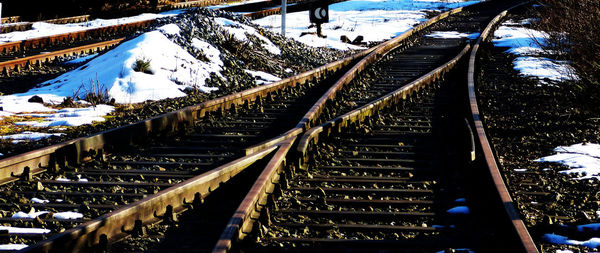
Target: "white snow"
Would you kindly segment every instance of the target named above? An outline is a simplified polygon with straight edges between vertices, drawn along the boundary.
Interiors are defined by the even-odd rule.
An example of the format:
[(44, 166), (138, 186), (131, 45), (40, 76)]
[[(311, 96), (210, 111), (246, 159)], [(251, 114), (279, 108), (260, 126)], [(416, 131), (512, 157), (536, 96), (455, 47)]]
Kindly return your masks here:
[(496, 47), (506, 47), (510, 48), (506, 52), (520, 56), (515, 59), (513, 63), (515, 70), (519, 71), (521, 75), (539, 79), (541, 83), (546, 83), (546, 79), (554, 81), (559, 81), (576, 80), (578, 79), (573, 68), (565, 61), (558, 61), (539, 56), (540, 54), (551, 53), (544, 51), (541, 46), (545, 44), (549, 35), (547, 33), (528, 28), (522, 26), (530, 23), (533, 19), (528, 19), (515, 22), (511, 20), (504, 22), (494, 33), (494, 38), (492, 41)]
[(164, 17), (175, 16), (181, 13), (181, 10), (173, 11), (156, 14), (149, 13), (141, 14), (136, 16), (113, 19), (98, 19), (86, 22), (66, 24), (54, 24), (42, 22), (34, 22), (31, 30), (23, 31), (19, 31), (8, 33), (0, 34), (0, 43), (4, 43), (48, 36), (91, 29), (115, 25), (129, 23), (160, 18)]
[[(83, 214), (75, 212), (69, 211), (65, 212), (61, 212), (53, 213), (53, 217), (56, 219), (78, 219), (83, 218)], [(50, 212), (48, 211), (34, 211), (29, 213), (25, 213), (25, 212), (20, 211), (12, 215), (12, 218), (31, 219), (35, 218), (40, 215), (45, 214)]]
[(466, 38), (470, 39), (474, 39), (478, 38), (480, 33), (470, 33), (472, 34), (463, 33), (455, 31), (434, 31), (431, 33), (424, 36), (428, 37), (439, 38), (451, 39)]
[(542, 79), (549, 79), (554, 81), (575, 80), (574, 74), (574, 70), (569, 66), (568, 62), (564, 61), (551, 60), (547, 58), (541, 57), (518, 57), (513, 61), (514, 69), (518, 70), (523, 76), (532, 77), (536, 77)]
[(68, 211), (66, 212), (62, 212), (54, 213), (53, 217), (57, 219), (79, 219), (83, 218), (83, 214), (76, 212)]
[(48, 138), (54, 136), (60, 136), (65, 134), (59, 133), (46, 133), (34, 132), (27, 131), (17, 134), (8, 135), (4, 136), (0, 136), (0, 139), (6, 139), (4, 140), (10, 139), (14, 143), (18, 143), (20, 142), (29, 140), (30, 141), (36, 141), (41, 139)]
[(220, 51), (212, 45), (209, 43), (193, 37), (192, 42), (192, 46), (197, 49), (203, 52), (204, 56), (206, 56), (209, 61), (210, 62), (216, 65), (215, 67), (214, 71), (218, 73), (217, 71), (220, 71), (220, 68), (217, 68), (216, 66), (221, 67), (223, 66), (223, 63), (220, 57)]
[(49, 200), (45, 200), (34, 197), (34, 198), (31, 199), (31, 202), (34, 203), (43, 204), (51, 202)]
[[(345, 35), (352, 41), (359, 35), (364, 37), (363, 42), (381, 41), (389, 39), (401, 34), (427, 19), (425, 11), (441, 11), (473, 4), (480, 1), (440, 1), (390, 0), (386, 1), (376, 0), (356, 0), (332, 4), (329, 8), (329, 22), (322, 25), (323, 33), (328, 38), (321, 38), (314, 34), (302, 34), (306, 32), (315, 32), (316, 28), (307, 29), (310, 25), (308, 11), (286, 14), (286, 37), (294, 39), (311, 46), (318, 47), (326, 47), (344, 50), (351, 49), (360, 49), (365, 47), (348, 44), (341, 41), (340, 36)], [(253, 21), (254, 22), (275, 32), (281, 33), (281, 15), (273, 15)]]
[(246, 42), (250, 42), (246, 34), (252, 35), (257, 37), (262, 43), (262, 45), (266, 50), (275, 55), (281, 54), (281, 50), (272, 42), (268, 39), (262, 35), (252, 27), (242, 24), (238, 22), (223, 18), (214, 18), (216, 24), (218, 24), (224, 28), (227, 32), (233, 36), (239, 41)]
[(568, 237), (554, 234), (545, 234), (544, 237), (545, 240), (551, 243), (557, 244), (574, 245), (579, 245), (588, 247), (593, 248), (599, 247), (600, 245), (600, 238), (595, 237), (588, 239), (590, 240), (582, 241), (569, 239)]
[(256, 71), (250, 70), (245, 69), (244, 71), (249, 74), (257, 78), (255, 81), (256, 84), (266, 84), (274, 82), (281, 80), (282, 79), (278, 77), (265, 72), (260, 71)]
[(575, 175), (577, 179), (585, 179), (596, 178), (600, 179), (600, 145), (592, 143), (581, 143), (568, 146), (560, 146), (552, 150), (557, 153), (553, 155), (534, 160), (537, 162), (556, 162), (570, 167), (571, 169), (560, 171), (560, 173), (571, 174)]
[(47, 229), (37, 228), (26, 228), (16, 227), (4, 226), (0, 226), (0, 230), (8, 230), (8, 233), (11, 234), (41, 234), (50, 233), (51, 231)]
[(44, 127), (67, 126), (78, 126), (86, 124), (90, 124), (93, 122), (101, 122), (105, 120), (103, 117), (114, 110), (114, 106), (104, 105), (98, 105), (94, 107), (80, 108), (68, 108), (57, 110), (51, 114), (19, 114), (19, 116), (30, 116), (39, 118), (43, 118), (43, 121), (28, 121), (16, 122), (15, 125), (24, 125), (36, 127)]
[(20, 250), (29, 246), (25, 244), (0, 244), (0, 250), (10, 251), (11, 250)]
[[(60, 103), (66, 96), (72, 96), (74, 91), (86, 89), (91, 90), (93, 85), (106, 89), (109, 96), (115, 99), (117, 103), (136, 103), (148, 100), (155, 100), (185, 96), (184, 89), (191, 86), (197, 87), (203, 91), (210, 91), (216, 88), (204, 87), (205, 79), (209, 77), (211, 72), (220, 72), (222, 62), (203, 62), (195, 58), (182, 48), (175, 44), (159, 31), (152, 31), (143, 34), (138, 37), (123, 43), (116, 48), (95, 58), (84, 65), (74, 70), (41, 84), (36, 88), (24, 93), (12, 96), (30, 96), (35, 94), (43, 98), (45, 102)], [(133, 71), (137, 60), (150, 62), (149, 70), (151, 74)]]
[(165, 34), (172, 35), (177, 35), (179, 34), (181, 30), (180, 27), (175, 24), (166, 24), (168, 25), (163, 25), (157, 29)]
[(470, 212), (469, 208), (466, 206), (457, 206), (452, 208), (446, 211), (449, 213), (452, 214), (469, 214)]

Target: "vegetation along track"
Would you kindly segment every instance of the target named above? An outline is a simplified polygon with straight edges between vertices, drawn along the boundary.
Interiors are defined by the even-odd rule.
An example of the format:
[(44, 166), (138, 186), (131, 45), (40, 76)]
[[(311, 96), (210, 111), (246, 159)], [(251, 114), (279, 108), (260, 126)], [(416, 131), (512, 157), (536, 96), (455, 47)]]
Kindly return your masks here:
[[(266, 193), (272, 193), (274, 184), (281, 177), (275, 172), (281, 172), (285, 163), (287, 154), (302, 130), (339, 115), (331, 108), (336, 102), (326, 102), (335, 99), (351, 97), (351, 94), (336, 97), (336, 93), (353, 86), (349, 81), (366, 67), (368, 63), (384, 58), (384, 61), (402, 58), (402, 54), (387, 54), (387, 51), (399, 45), (398, 49), (413, 53), (410, 49), (421, 48), (424, 50), (432, 45), (426, 42), (415, 44), (415, 48), (410, 48), (408, 41), (423, 36), (419, 31), (436, 22), (440, 16), (398, 38), (361, 54), (370, 54), (344, 75), (308, 112), (296, 127), (271, 141), (259, 143), (261, 141), (279, 132), (265, 129), (237, 129), (234, 124), (239, 120), (268, 120), (269, 118), (275, 119), (277, 111), (287, 118), (291, 116), (282, 109), (281, 100), (268, 104), (275, 99), (294, 100), (292, 97), (311, 93), (310, 85), (296, 85), (313, 76), (294, 77), (272, 85), (260, 87), (135, 124), (134, 125), (61, 144), (41, 150), (26, 153), (11, 160), (1, 160), (5, 182), (12, 181), (8, 175), (18, 175), (21, 180), (12, 184), (13, 190), (21, 187), (31, 193), (59, 192), (52, 200), (62, 199), (62, 202), (53, 204), (60, 208), (60, 203), (67, 201), (65, 210), (78, 210), (86, 214), (85, 218), (96, 218), (84, 224), (68, 230), (25, 250), (60, 252), (61, 250), (83, 250), (92, 247), (105, 248), (108, 244), (127, 235), (138, 237), (143, 234), (147, 224), (162, 221), (174, 229), (173, 234), (177, 234), (178, 225), (173, 226), (174, 214), (187, 207), (209, 209), (224, 202), (218, 199), (213, 203), (201, 203), (219, 185), (259, 160), (267, 164), (258, 181), (250, 188), (250, 194), (247, 195), (222, 236), (215, 251), (228, 250), (232, 243), (251, 228), (257, 226), (255, 233), (271, 229), (282, 224), (266, 223), (265, 227), (253, 222), (259, 212), (270, 213), (261, 217), (273, 217), (268, 208), (262, 208), (268, 199)], [(301, 207), (302, 204), (309, 206), (311, 203), (322, 208), (323, 206), (344, 205), (342, 200), (340, 203), (328, 202), (328, 185), (338, 189), (352, 184), (371, 184), (375, 177), (393, 177), (399, 175), (405, 178), (385, 180), (376, 184), (381, 190), (374, 190), (386, 194), (387, 189), (402, 195), (404, 186), (407, 193), (412, 191), (410, 188), (422, 190), (422, 195), (437, 192), (449, 193), (422, 198), (423, 206), (417, 204), (413, 210), (431, 214), (416, 219), (421, 228), (412, 230), (410, 224), (400, 222), (388, 225), (391, 231), (398, 227), (396, 234), (390, 233), (367, 232), (362, 240), (340, 241), (358, 243), (352, 247), (380, 243), (371, 239), (404, 238), (408, 240), (394, 241), (396, 244), (415, 244), (414, 237), (425, 243), (427, 235), (439, 236), (441, 234), (450, 241), (459, 229), (453, 230), (451, 225), (463, 225), (467, 232), (472, 223), (462, 216), (454, 220), (448, 218), (443, 209), (453, 204), (445, 196), (457, 196), (464, 192), (452, 182), (436, 182), (444, 178), (440, 174), (454, 176), (458, 172), (445, 170), (434, 176), (421, 175), (420, 167), (427, 169), (427, 165), (440, 164), (443, 160), (425, 161), (424, 166), (414, 166), (412, 176), (401, 170), (406, 166), (402, 163), (414, 163), (425, 159), (420, 158), (422, 150), (417, 146), (434, 147), (435, 150), (445, 150), (445, 140), (431, 137), (445, 131), (437, 129), (438, 122), (452, 122), (451, 126), (464, 127), (462, 119), (448, 118), (443, 103), (437, 104), (437, 97), (432, 95), (440, 92), (432, 88), (422, 89), (458, 62), (459, 59), (469, 47), (462, 48), (466, 39), (451, 40), (440, 47), (454, 48), (454, 50), (446, 50), (449, 54), (437, 58), (437, 65), (428, 61), (421, 62), (424, 69), (416, 70), (417, 73), (403, 83), (398, 83), (395, 92), (381, 98), (387, 90), (382, 90), (378, 96), (372, 96), (363, 100), (379, 99), (356, 110), (363, 101), (340, 100), (337, 105), (348, 105), (339, 111), (356, 109), (309, 131), (309, 134), (299, 141), (299, 148), (305, 155), (301, 156), (301, 166), (310, 170), (318, 169), (309, 164), (319, 165), (319, 155), (305, 152), (318, 150), (315, 145), (341, 145), (346, 141), (379, 138), (366, 135), (383, 134), (388, 124), (394, 125), (395, 130), (387, 130), (401, 140), (398, 144), (422, 138), (428, 141), (418, 141), (413, 144), (414, 150), (393, 150), (385, 143), (381, 147), (359, 148), (349, 153), (341, 153), (347, 156), (346, 165), (372, 160), (376, 163), (391, 163), (390, 166), (399, 169), (376, 173), (359, 172), (357, 175), (343, 175), (338, 171), (334, 176), (325, 176), (325, 173), (303, 172), (283, 178), (290, 179), (284, 186), (314, 184), (316, 194), (294, 197), (300, 206), (291, 206), (291, 212), (280, 211), (278, 214), (290, 218), (295, 209)], [(392, 217), (410, 217), (407, 221), (421, 215), (410, 215), (408, 211), (412, 209), (400, 209), (414, 199), (406, 199), (386, 207), (372, 205), (373, 211), (363, 210), (364, 218), (376, 222), (371, 226), (376, 231), (377, 223)], [(383, 111), (369, 118), (375, 125), (356, 131), (348, 137), (343, 135), (348, 126), (358, 126), (369, 115), (373, 115), (377, 110), (410, 96), (414, 101), (405, 103), (399, 115), (409, 116), (413, 113), (418, 117), (404, 117), (405, 123), (385, 118)], [(482, 23), (491, 16), (496, 3), (487, 3), (481, 9), (478, 7), (466, 11), (462, 20), (474, 22), (456, 22), (463, 24), (456, 28), (474, 29), (473, 24)], [(9, 219), (9, 222), (23, 222), (27, 226), (46, 226), (60, 232), (61, 228), (73, 227), (73, 224), (86, 220), (78, 220), (72, 223), (60, 221), (50, 214), (33, 220)], [(480, 212), (486, 213), (485, 206), (476, 205), (479, 195), (464, 191), (476, 220)], [(6, 192), (7, 198), (14, 198), (24, 204), (15, 208), (21, 210), (34, 205), (29, 198), (33, 195), (19, 195), (23, 193)], [(419, 89), (422, 97), (428, 97), (432, 108), (412, 110), (413, 103), (420, 103), (415, 96), (408, 95)], [(328, 226), (316, 223), (315, 227), (308, 229), (307, 235), (323, 234), (345, 235), (345, 232), (339, 232), (340, 226), (320, 232), (319, 228)], [(297, 246), (295, 241), (281, 244), (269, 243), (275, 240), (255, 234), (252, 238), (261, 238), (265, 243), (248, 247)], [(310, 218), (319, 221), (331, 213), (319, 212), (316, 208), (308, 208), (299, 212), (309, 211), (301, 216), (317, 215)], [(224, 140), (229, 143), (220, 148), (203, 149), (189, 146), (185, 144), (217, 144), (215, 141)], [(334, 143), (324, 144), (317, 141), (333, 131), (341, 133), (343, 140), (333, 138)], [(84, 194), (88, 201), (67, 196), (71, 189), (86, 191)], [(147, 138), (151, 134), (167, 131), (171, 134), (163, 134), (164, 140), (189, 139), (188, 141), (158, 142), (162, 137)], [(201, 118), (211, 117), (208, 112), (213, 111), (218, 115), (220, 123), (203, 122)], [(322, 75), (326, 70), (331, 71), (337, 69), (343, 64), (331, 64), (315, 71)], [(111, 186), (111, 192), (100, 193), (99, 197), (88, 192), (100, 190), (98, 186)], [(480, 237), (490, 237), (498, 232), (490, 229), (479, 235), (475, 232), (468, 234)], [(229, 145), (238, 143), (232, 139), (249, 140), (242, 148), (232, 148)], [(373, 215), (375, 208), (392, 208), (381, 216)], [(17, 235), (9, 235), (8, 239), (14, 241), (30, 240)], [(443, 228), (428, 227), (438, 221), (449, 231), (448, 236)], [(108, 213), (115, 205), (137, 202)], [(400, 158), (377, 158), (383, 152)], [(373, 190), (373, 187), (359, 187), (357, 192)], [(304, 90), (287, 88), (287, 92), (281, 87), (302, 86)], [(446, 158), (451, 156), (433, 153), (434, 158)], [(312, 104), (309, 101), (302, 101), (297, 108)], [(275, 114), (257, 113), (271, 108)], [(127, 149), (123, 145), (135, 142), (136, 146)], [(454, 247), (455, 244), (437, 245), (431, 247)], [(72, 181), (56, 180), (57, 177), (69, 177)], [(371, 198), (357, 199), (366, 201), (362, 204), (368, 206)], [(389, 247), (391, 241), (384, 241), (383, 249)], [(453, 99), (455, 96), (445, 93), (442, 97)], [(95, 161), (79, 165), (83, 161), (91, 158)], [(330, 211), (348, 212), (350, 209), (329, 210)], [(355, 224), (340, 227), (351, 230)], [(435, 172), (440, 167), (430, 166), (429, 169)], [(314, 246), (313, 241), (299, 246)], [(96, 186), (96, 189), (72, 187)], [(321, 117), (321, 112), (326, 112), (330, 117)], [(426, 117), (419, 123), (418, 114)], [(140, 200), (146, 194), (158, 193)], [(410, 231), (405, 233), (399, 232), (405, 227)], [(487, 14), (488, 18), (471, 14)], [(460, 159), (451, 165), (460, 166)], [(273, 155), (267, 163), (263, 158)], [(480, 244), (466, 246), (476, 248), (481, 246)], [(430, 72), (425, 77), (417, 78), (420, 75)], [(258, 142), (259, 144), (249, 148), (247, 146)], [(153, 234), (152, 236), (162, 237), (164, 234)], [(367, 178), (360, 178), (358, 174), (366, 175)], [(34, 238), (39, 235), (25, 234)], [(48, 170), (48, 173), (33, 175)], [(347, 65), (352, 59), (343, 61)], [(183, 125), (194, 125), (191, 129)], [(171, 249), (168, 244), (162, 248)], [(286, 125), (275, 129), (285, 129)], [(83, 177), (89, 181), (79, 181)], [(326, 183), (330, 179), (337, 182)], [(402, 127), (411, 126), (403, 131)], [(390, 136), (383, 138), (384, 143)], [(431, 70), (441, 64), (442, 67)], [(232, 113), (230, 118), (226, 112)], [(386, 167), (374, 165), (370, 167)], [(359, 59), (361, 55), (353, 57)], [(397, 196), (390, 197), (397, 200)]]

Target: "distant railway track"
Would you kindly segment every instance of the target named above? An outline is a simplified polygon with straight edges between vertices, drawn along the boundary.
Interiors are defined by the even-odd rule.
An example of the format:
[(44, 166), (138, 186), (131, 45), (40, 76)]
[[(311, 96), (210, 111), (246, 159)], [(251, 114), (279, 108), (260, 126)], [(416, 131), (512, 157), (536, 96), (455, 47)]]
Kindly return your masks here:
[[(459, 237), (487, 239), (499, 231), (510, 232), (500, 238), (516, 239), (496, 246), (532, 252), (525, 238), (511, 232), (514, 228), (504, 210), (493, 209), (500, 226), (497, 231), (484, 228), (469, 218), (479, 221), (486, 204), (492, 203), (489, 207), (504, 206), (484, 192), (474, 194), (460, 181), (479, 186), (488, 182), (466, 181), (464, 171), (451, 169), (467, 165), (467, 153), (474, 152), (462, 114), (456, 108), (462, 105), (460, 91), (453, 89), (461, 84), (461, 73), (445, 74), (458, 65), (471, 46), (463, 39), (445, 39), (425, 37), (425, 31), (450, 16), (456, 22), (443, 24), (439, 28), (472, 32), (473, 27), (483, 28), (501, 4), (484, 3), (485, 7), (460, 8), (436, 17), (393, 40), (354, 56), (288, 79), (209, 101), (127, 126), (0, 160), (0, 179), (10, 191), (3, 191), (1, 197), (17, 201), (10, 209), (47, 208), (53, 212), (75, 210), (85, 213), (84, 219), (65, 221), (47, 215), (39, 219), (4, 219), (8, 224), (68, 230), (46, 236), (9, 234), (10, 241), (38, 242), (24, 252), (54, 252), (110, 249), (112, 243), (124, 238), (146, 238), (155, 223), (169, 227), (177, 219), (175, 214), (187, 209), (218, 210), (219, 216), (195, 217), (195, 221), (214, 226), (204, 236), (174, 229), (174, 236), (189, 236), (187, 242), (211, 246), (218, 241), (215, 251), (294, 248), (300, 250), (313, 250), (324, 245), (329, 248), (388, 249), (392, 247), (429, 246), (432, 250), (462, 247), (483, 248), (488, 241), (473, 243)], [(453, 216), (444, 212), (463, 195), (474, 214)], [(172, 251), (182, 246), (164, 234), (167, 249)], [(53, 200), (50, 205), (27, 202), (37, 196)], [(467, 143), (454, 150), (448, 144)], [(234, 198), (219, 191), (225, 188)], [(235, 177), (236, 186), (226, 182)], [(457, 137), (449, 137), (456, 132), (464, 133)], [(300, 237), (289, 236), (295, 230)], [(56, 179), (67, 176), (71, 181)], [(439, 243), (426, 244), (437, 238)], [(248, 238), (259, 239), (258, 244)], [(209, 199), (219, 193), (219, 198)]]

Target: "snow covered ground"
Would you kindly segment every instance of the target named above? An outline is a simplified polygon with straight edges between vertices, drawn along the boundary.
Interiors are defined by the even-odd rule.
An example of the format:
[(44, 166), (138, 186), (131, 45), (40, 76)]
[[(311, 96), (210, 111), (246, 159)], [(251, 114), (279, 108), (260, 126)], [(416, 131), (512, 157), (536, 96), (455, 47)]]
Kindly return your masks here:
[[(328, 38), (321, 38), (313, 34), (301, 35), (309, 30), (309, 15), (308, 11), (286, 14), (286, 36), (297, 40), (311, 46), (320, 47), (326, 47), (344, 50), (349, 49), (360, 49), (365, 47), (356, 46), (342, 42), (340, 38), (343, 34), (353, 41), (357, 36), (364, 36), (363, 42), (387, 40), (401, 34), (425, 20), (427, 11), (442, 11), (473, 4), (480, 1), (455, 1), (433, 0), (354, 0), (329, 5), (329, 23), (322, 24), (323, 33)], [(254, 22), (275, 32), (281, 33), (281, 15), (275, 15), (255, 20)], [(310, 31), (315, 32), (317, 28), (311, 28)]]
[[(209, 61), (203, 61), (195, 58), (187, 51), (167, 38), (180, 32), (180, 28), (173, 24), (163, 26), (154, 31), (147, 32), (131, 40), (125, 42), (109, 52), (70, 61), (65, 64), (74, 64), (89, 61), (80, 67), (51, 80), (40, 83), (36, 88), (24, 93), (0, 96), (0, 118), (10, 116), (23, 119), (18, 121), (15, 125), (39, 128), (49, 128), (60, 129), (67, 126), (76, 126), (103, 121), (105, 116), (113, 111), (114, 107), (106, 105), (89, 106), (85, 101), (78, 101), (84, 108), (70, 108), (54, 109), (47, 104), (58, 105), (67, 97), (84, 97), (86, 93), (101, 90), (114, 99), (116, 103), (125, 104), (185, 96), (184, 90), (192, 88), (207, 92), (217, 89), (204, 86), (205, 80), (212, 73), (219, 74), (223, 67), (219, 50), (208, 41), (193, 39), (192, 46), (203, 53)], [(308, 12), (288, 14), (288, 36), (312, 46), (324, 46), (341, 49), (360, 48), (340, 41), (340, 35), (345, 35), (352, 39), (359, 35), (364, 36), (364, 42), (385, 40), (398, 35), (426, 19), (426, 11), (440, 11), (476, 3), (479, 1), (413, 0), (354, 0), (336, 4), (330, 6), (330, 23), (324, 24), (324, 31), (329, 37), (325, 39), (313, 35), (299, 36), (309, 25)], [(32, 30), (0, 34), (0, 43), (112, 25), (177, 15), (181, 10), (157, 14), (144, 14), (132, 17), (109, 20), (97, 20), (80, 23), (59, 25), (37, 22)], [(214, 21), (237, 39), (243, 41), (248, 41), (247, 34), (256, 36), (268, 52), (277, 56), (281, 52), (279, 48), (253, 28), (234, 21), (217, 17)], [(11, 139), (14, 143), (28, 140), (37, 140), (61, 134), (29, 131), (0, 137), (4, 139)], [(271, 74), (247, 69), (246, 72), (256, 77), (259, 84), (276, 82), (280, 78)], [(260, 25), (267, 26), (279, 32), (280, 16), (273, 16), (255, 21)], [(136, 71), (136, 65), (141, 62), (149, 62), (149, 67), (144, 71)], [(473, 36), (461, 34), (446, 34), (442, 32), (431, 36)], [(40, 96), (45, 104), (28, 101), (34, 96)]]
[(507, 52), (519, 56), (513, 62), (515, 70), (519, 71), (521, 75), (539, 79), (541, 83), (547, 83), (547, 80), (555, 81), (557, 82), (578, 79), (573, 69), (569, 66), (568, 62), (554, 60), (541, 56), (544, 52), (540, 45), (545, 43), (545, 39), (549, 36), (546, 33), (525, 27), (524, 26), (531, 23), (531, 19), (516, 21), (510, 20), (503, 22), (501, 26), (495, 31), (493, 42), (496, 47), (508, 47)]

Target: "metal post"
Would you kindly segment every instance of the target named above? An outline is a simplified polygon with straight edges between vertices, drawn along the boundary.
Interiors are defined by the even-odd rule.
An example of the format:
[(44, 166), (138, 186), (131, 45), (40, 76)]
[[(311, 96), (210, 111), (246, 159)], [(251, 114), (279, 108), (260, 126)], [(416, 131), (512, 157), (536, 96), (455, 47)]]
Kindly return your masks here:
[(282, 18), (281, 33), (284, 37), (285, 35), (286, 20), (287, 4), (287, 0), (282, 0), (282, 6), (281, 8)]

